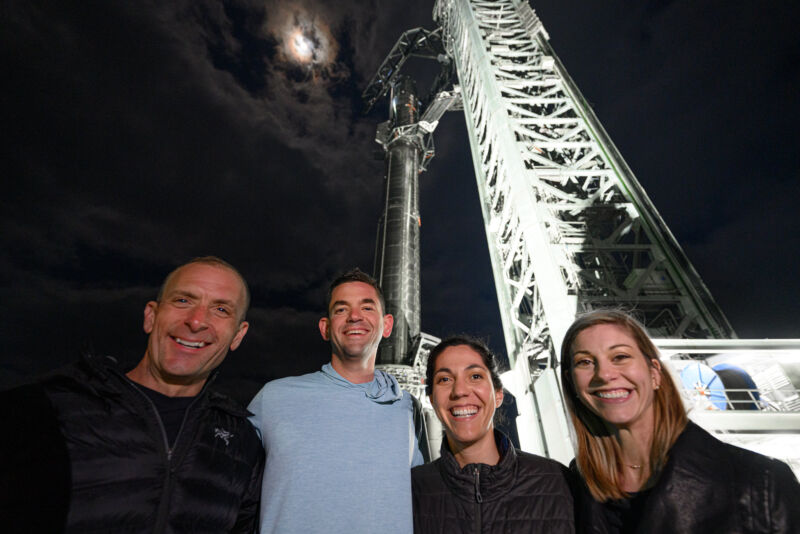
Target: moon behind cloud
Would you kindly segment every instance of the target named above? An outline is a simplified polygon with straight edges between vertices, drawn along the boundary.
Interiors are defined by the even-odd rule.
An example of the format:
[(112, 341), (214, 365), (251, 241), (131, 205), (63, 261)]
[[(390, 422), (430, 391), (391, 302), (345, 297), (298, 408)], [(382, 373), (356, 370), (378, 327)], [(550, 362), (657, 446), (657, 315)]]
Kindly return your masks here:
[(338, 45), (333, 37), (329, 26), (317, 17), (310, 14), (299, 6), (292, 13), (287, 13), (279, 23), (276, 37), (278, 38), (281, 55), (285, 61), (309, 68), (317, 73), (326, 71), (333, 65), (338, 53)]

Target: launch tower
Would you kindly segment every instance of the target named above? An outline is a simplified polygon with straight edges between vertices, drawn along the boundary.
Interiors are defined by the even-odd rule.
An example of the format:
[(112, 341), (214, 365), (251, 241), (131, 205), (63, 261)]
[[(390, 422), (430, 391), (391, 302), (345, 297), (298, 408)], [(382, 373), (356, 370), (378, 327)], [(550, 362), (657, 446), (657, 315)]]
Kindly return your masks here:
[[(435, 32), (419, 29), (406, 32), (379, 70), (363, 97), (370, 106), (394, 86), (393, 98), (411, 94), (399, 73), (401, 64), (421, 46), (431, 54), (438, 42), (443, 52), (436, 56), (451, 76), (449, 84), (440, 78), (425, 101), (414, 98), (414, 114), (383, 128), (390, 170), (400, 165), (410, 173), (419, 171), (396, 161), (392, 148), (406, 131), (417, 136), (416, 152), (404, 151), (406, 160), (418, 166), (428, 159), (425, 141), (446, 109), (464, 109), (510, 367), (503, 384), (516, 396), (520, 414), (517, 423), (522, 449), (567, 461), (572, 457), (570, 433), (557, 376), (559, 350), (565, 331), (578, 313), (611, 306), (634, 310), (656, 340), (669, 370), (681, 384), (690, 417), (721, 438), (784, 459), (800, 472), (800, 398), (796, 387), (800, 380), (800, 340), (737, 340), (735, 332), (550, 45), (549, 36), (526, 0), (437, 0), (434, 10)], [(416, 177), (405, 182), (414, 190), (405, 192), (404, 211), (395, 216), (408, 226), (418, 214)], [(419, 333), (419, 234), (406, 243), (416, 256), (416, 280), (405, 286), (416, 292), (413, 333)], [(427, 353), (408, 345), (388, 363), (422, 367)], [(388, 262), (384, 253), (377, 272), (386, 273), (403, 266)], [(419, 374), (409, 373), (411, 391), (419, 394)], [(391, 217), (388, 199), (385, 220)]]

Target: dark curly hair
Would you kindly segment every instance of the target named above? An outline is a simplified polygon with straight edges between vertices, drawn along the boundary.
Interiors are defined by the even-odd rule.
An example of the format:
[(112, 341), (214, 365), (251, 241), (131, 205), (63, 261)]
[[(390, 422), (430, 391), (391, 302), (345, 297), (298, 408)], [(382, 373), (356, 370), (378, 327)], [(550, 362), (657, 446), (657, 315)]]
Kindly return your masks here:
[(457, 346), (466, 346), (470, 348), (480, 355), (484, 364), (490, 373), (492, 383), (496, 391), (503, 391), (503, 386), (499, 374), (497, 357), (482, 340), (476, 338), (468, 335), (457, 335), (448, 337), (442, 341), (432, 349), (428, 357), (426, 372), (426, 394), (431, 395), (433, 386), (433, 376), (435, 369), (435, 364), (438, 357), (446, 348)]

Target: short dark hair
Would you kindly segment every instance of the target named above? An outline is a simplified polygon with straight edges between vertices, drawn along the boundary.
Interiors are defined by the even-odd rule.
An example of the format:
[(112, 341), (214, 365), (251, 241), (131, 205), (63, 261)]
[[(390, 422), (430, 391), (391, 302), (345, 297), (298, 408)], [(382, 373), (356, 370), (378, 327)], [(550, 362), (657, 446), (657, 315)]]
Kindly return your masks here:
[(383, 293), (376, 279), (356, 267), (340, 274), (331, 282), (327, 291), (324, 305), (326, 310), (326, 316), (330, 311), (330, 306), (333, 292), (336, 287), (343, 284), (353, 282), (360, 282), (365, 283), (373, 287), (376, 291), (380, 302), (382, 312), (385, 316), (387, 312)]
[(492, 383), (496, 391), (503, 391), (503, 386), (499, 374), (499, 366), (497, 357), (488, 347), (483, 341), (472, 336), (462, 334), (448, 337), (435, 346), (429, 353), (426, 370), (426, 379), (425, 386), (427, 395), (431, 395), (433, 387), (433, 377), (437, 358), (443, 353), (445, 349), (456, 346), (466, 346), (473, 350), (480, 355), (484, 364), (489, 371)]
[(250, 304), (250, 292), (248, 284), (240, 272), (228, 262), (216, 256), (204, 256), (194, 258), (172, 270), (166, 277), (162, 283), (159, 289), (156, 300), (160, 303), (162, 299), (165, 290), (169, 283), (177, 273), (179, 271), (186, 266), (194, 264), (202, 264), (230, 270), (238, 277), (243, 286), (245, 298), (244, 302), (244, 306), (240, 314), (240, 322), (244, 320)]

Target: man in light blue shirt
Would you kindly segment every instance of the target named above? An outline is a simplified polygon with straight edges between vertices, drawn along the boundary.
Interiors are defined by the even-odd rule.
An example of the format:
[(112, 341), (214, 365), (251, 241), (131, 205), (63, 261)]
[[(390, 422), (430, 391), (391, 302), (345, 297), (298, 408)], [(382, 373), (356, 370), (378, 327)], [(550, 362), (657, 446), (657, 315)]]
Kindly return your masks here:
[(260, 533), (356, 533), (409, 534), (413, 531), (409, 468), (422, 463), (414, 432), (411, 394), (402, 390), (394, 377), (374, 368), (378, 344), (392, 332), (393, 316), (384, 313), (385, 305), (381, 290), (373, 278), (356, 269), (335, 279), (329, 290), (327, 315), (319, 320), (320, 334), (332, 347), (331, 361), (315, 373), (273, 381), (264, 386), (249, 405), (254, 425), (260, 430), (267, 456), (262, 488)]

